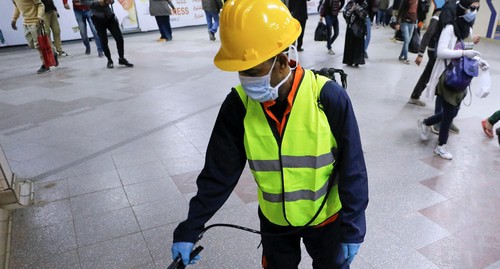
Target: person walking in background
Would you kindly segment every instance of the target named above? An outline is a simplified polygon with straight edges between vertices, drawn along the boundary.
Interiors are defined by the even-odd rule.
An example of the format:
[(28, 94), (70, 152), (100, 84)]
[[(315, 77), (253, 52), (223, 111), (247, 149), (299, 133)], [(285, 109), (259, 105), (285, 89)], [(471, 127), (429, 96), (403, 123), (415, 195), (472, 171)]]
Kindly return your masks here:
[(479, 57), (480, 53), (472, 49), (474, 44), (472, 36), (472, 27), (479, 8), (479, 0), (461, 0), (456, 11), (457, 16), (453, 23), (445, 26), (440, 35), (437, 50), (437, 59), (431, 74), (431, 78), (428, 87), (428, 96), (434, 96), (434, 88), (437, 96), (442, 104), (442, 110), (432, 116), (422, 120), (418, 120), (418, 124), (420, 131), (420, 136), (422, 140), (427, 140), (431, 125), (440, 123), (439, 137), (437, 146), (434, 151), (437, 155), (444, 159), (450, 160), (454, 157), (448, 150), (446, 144), (448, 139), (450, 126), (452, 121), (456, 116), (460, 108), (460, 104), (467, 94), (467, 88), (458, 90), (452, 89), (445, 84), (443, 74), (446, 68), (445, 59), (457, 59), (464, 57), (477, 60), (479, 67), (484, 70), (488, 69), (489, 65)]
[(215, 33), (217, 32), (219, 25), (219, 14), (220, 10), (222, 7), (222, 0), (202, 0), (202, 9), (204, 10), (207, 23), (209, 38), (212, 42), (216, 40)]
[[(37, 71), (38, 74), (44, 73), (50, 70), (50, 68), (44, 64), (43, 55), (41, 50), (40, 50), (37, 37), (41, 33), (41, 29), (43, 21), (44, 11), (44, 4), (39, 0), (13, 0), (14, 8), (11, 26), (13, 30), (17, 30), (16, 22), (20, 15), (24, 16), (23, 17), (23, 25), (25, 38), (30, 48), (37, 49), (42, 63), (41, 67)], [(58, 65), (56, 52), (55, 54), (56, 66)]]
[(325, 269), (348, 268), (358, 252), (366, 234), (365, 212), (368, 202), (368, 179), (359, 131), (353, 108), (347, 93), (341, 86), (325, 77), (316, 75), (310, 70), (302, 68), (299, 63), (290, 59), (288, 54), (294, 52), (293, 44), (300, 34), (300, 23), (292, 17), (286, 6), (279, 0), (231, 0), (226, 2), (221, 12), (221, 47), (214, 59), (214, 64), (223, 71), (238, 72), (240, 84), (232, 88), (220, 108), (206, 152), (205, 165), (197, 179), (197, 193), (190, 201), (187, 219), (179, 224), (174, 232), (171, 250), (173, 260), (180, 257), (185, 266), (200, 258), (190, 259), (194, 244), (208, 221), (226, 201), (236, 185), (247, 162), (258, 185), (258, 214), (260, 222), (262, 249), (262, 267), (266, 269), (298, 268), (301, 258), (301, 240), (314, 261), (310, 268)]
[[(492, 138), (494, 137), (493, 132), (493, 127), (499, 120), (500, 122), (500, 110), (498, 110), (489, 117), (481, 122), (482, 127), (484, 132), (487, 136), (487, 137)], [(495, 132), (496, 132), (496, 136), (497, 134), (499, 145), (500, 143), (500, 127), (498, 127)]]
[[(322, 21), (323, 18), (325, 18), (327, 29), (327, 47), (328, 53), (333, 55), (336, 53), (332, 49), (332, 45), (337, 38), (339, 34), (339, 27), (338, 14), (344, 5), (346, 0), (324, 0), (320, 7), (320, 20)], [(333, 36), (332, 33), (332, 28), (333, 30)]]
[(108, 41), (107, 30), (111, 33), (116, 43), (117, 48), (119, 57), (119, 64), (124, 65), (128, 67), (133, 67), (133, 64), (127, 61), (124, 57), (124, 42), (123, 38), (118, 21), (115, 15), (111, 9), (109, 5), (113, 4), (115, 0), (84, 0), (84, 3), (88, 5), (92, 13), (92, 19), (98, 33), (101, 43), (103, 51), (108, 61), (107, 66), (110, 69), (114, 67), (114, 65), (108, 45)]
[(158, 41), (163, 42), (172, 40), (172, 31), (170, 21), (170, 16), (172, 13), (176, 14), (176, 10), (174, 5), (171, 0), (149, 0), (149, 9), (150, 15), (154, 16), (156, 20), (160, 33), (160, 37)]
[(308, 18), (307, 5), (307, 1), (309, 0), (289, 0), (288, 3), (288, 7), (293, 17), (299, 21), (301, 26), (301, 33), (298, 38), (296, 42), (296, 47), (299, 52), (304, 50), (302, 46), (303, 44), (303, 38), (305, 30), (306, 22)]
[(418, 0), (402, 0), (401, 5), (398, 12), (398, 22), (400, 23), (400, 27), (403, 37), (404, 41), (400, 55), (399, 60), (406, 64), (410, 64), (410, 61), (408, 59), (408, 53), (409, 45), (413, 32), (415, 29), (415, 25), (417, 20), (417, 16)]
[(368, 55), (367, 51), (371, 38), (371, 28), (373, 23), (374, 17), (378, 9), (378, 0), (367, 0), (368, 6), (368, 15), (365, 21), (366, 27), (366, 31), (364, 47), (364, 58), (368, 59)]
[(57, 9), (54, 4), (53, 0), (41, 0), (45, 7), (44, 18), (44, 25), (46, 34), (50, 37), (50, 33), (52, 32), (52, 39), (54, 43), (55, 48), (59, 56), (69, 56), (62, 48), (60, 25), (58, 20), (59, 16)]
[[(87, 34), (87, 22), (92, 32), (95, 42), (99, 58), (104, 56), (99, 38), (97, 32), (93, 23), (92, 24), (90, 9), (87, 5), (82, 4), (80, 0), (73, 0), (73, 9), (77, 23), (78, 23), (79, 30), (82, 41), (85, 47), (85, 54), (90, 56), (91, 50), (89, 38)], [(63, 0), (64, 7), (69, 10), (70, 8), (69, 3), (68, 5), (68, 0)]]
[(347, 23), (347, 29), (345, 37), (345, 41), (343, 63), (349, 66), (357, 66), (365, 64), (364, 50), (365, 44), (364, 39), (366, 31), (365, 27), (366, 25), (366, 19), (368, 16), (368, 5), (366, 0), (350, 0), (345, 7), (344, 16)]
[(437, 43), (438, 35), (436, 35), (438, 28), (439, 16), (441, 12), (440, 7), (434, 10), (432, 18), (426, 31), (421, 40), (419, 48), (418, 55), (415, 62), (418, 66), (422, 63), (423, 55), (427, 49), (428, 58), (429, 58), (424, 70), (421, 75), (415, 86), (408, 102), (410, 104), (421, 106), (425, 106), (426, 104), (424, 101), (420, 100), (421, 95), (425, 88), (428, 82), (433, 68), (436, 60), (436, 54), (435, 50)]
[[(440, 34), (442, 30), (445, 26), (449, 24), (453, 24), (456, 18), (457, 4), (456, 0), (449, 0), (441, 7), (441, 12), (439, 16), (438, 27), (437, 31), (432, 40), (437, 44)], [(436, 114), (443, 110), (442, 105), (441, 98), (435, 98), (435, 106), (434, 110)], [(460, 130), (452, 121), (449, 131), (451, 133), (458, 134)], [(437, 123), (431, 126), (431, 131), (436, 134), (439, 134), (440, 127), (440, 123)], [(480, 37), (476, 35), (473, 38), (474, 45), (477, 45), (480, 41)]]
[(386, 26), (386, 22), (387, 20), (386, 15), (387, 17), (387, 11), (389, 7), (389, 1), (391, 0), (380, 0), (377, 12), (376, 21), (376, 26), (377, 28), (381, 26), (384, 27)]

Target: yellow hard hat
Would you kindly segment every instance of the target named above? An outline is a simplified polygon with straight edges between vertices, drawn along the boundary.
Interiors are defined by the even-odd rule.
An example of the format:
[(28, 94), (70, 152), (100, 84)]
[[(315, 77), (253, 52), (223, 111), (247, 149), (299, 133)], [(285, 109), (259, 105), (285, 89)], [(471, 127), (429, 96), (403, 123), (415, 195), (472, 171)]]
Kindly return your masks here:
[(214, 59), (214, 64), (220, 69), (226, 71), (241, 71), (249, 69), (262, 63), (276, 55), (295, 42), (301, 32), (301, 27), (299, 22), (293, 18), (288, 9), (280, 0), (230, 0), (225, 2), (220, 15), (220, 30), (221, 46), (217, 54)]

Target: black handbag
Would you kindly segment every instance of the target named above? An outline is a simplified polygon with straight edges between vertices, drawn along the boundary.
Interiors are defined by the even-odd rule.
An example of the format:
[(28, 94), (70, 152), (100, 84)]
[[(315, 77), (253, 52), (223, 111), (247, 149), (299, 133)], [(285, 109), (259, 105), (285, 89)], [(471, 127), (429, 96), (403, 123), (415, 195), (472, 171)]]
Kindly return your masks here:
[(355, 38), (359, 39), (363, 38), (365, 34), (365, 30), (366, 26), (365, 27), (365, 22), (358, 18), (356, 18), (353, 23), (350, 24), (348, 28), (352, 31), (351, 32)]
[(418, 53), (419, 48), (420, 44), (420, 30), (419, 28), (415, 28), (412, 35), (409, 45), (409, 52), (414, 53)]
[(317, 26), (315, 31), (314, 38), (315, 41), (326, 41), (328, 40), (327, 31), (327, 27), (324, 23), (320, 21)]

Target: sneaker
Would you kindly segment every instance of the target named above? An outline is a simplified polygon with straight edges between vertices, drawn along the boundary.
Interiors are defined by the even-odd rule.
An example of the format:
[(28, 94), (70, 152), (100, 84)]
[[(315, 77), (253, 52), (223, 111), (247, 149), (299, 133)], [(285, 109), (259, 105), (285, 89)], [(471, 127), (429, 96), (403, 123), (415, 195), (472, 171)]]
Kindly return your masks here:
[(69, 56), (69, 54), (68, 54), (64, 51), (60, 51), (58, 52), (59, 56), (64, 57)]
[(447, 149), (446, 146), (446, 144), (442, 144), (444, 145), (439, 146), (441, 145), (436, 146), (435, 150), (434, 151), (437, 155), (444, 159), (448, 160), (452, 160), (453, 156)]
[(328, 54), (335, 55), (335, 52), (331, 49), (329, 49), (328, 52)]
[(423, 141), (424, 139), (424, 141), (428, 139), (428, 135), (429, 133), (430, 127), (425, 124), (424, 121), (425, 120), (418, 120), (417, 123), (420, 129), (420, 136)]
[(101, 50), (99, 51), (98, 52), (98, 57), (101, 58), (105, 55), (104, 54), (102, 50)]
[(134, 65), (126, 60), (125, 58), (119, 58), (119, 65), (125, 65), (127, 67), (133, 67)]
[(50, 69), (49, 67), (45, 67), (45, 65), (40, 65), (42, 66), (38, 69), (40, 70), (37, 70), (37, 74), (41, 74), (46, 72), (50, 70)]
[(450, 130), (448, 130), (452, 133), (457, 134), (459, 133), (459, 128), (452, 122), (450, 126)]
[(435, 124), (431, 126), (431, 132), (435, 134), (439, 134), (440, 128), (440, 124), (438, 123), (439, 124)]
[(160, 38), (156, 41), (161, 42), (166, 42), (167, 41), (166, 38)]
[(398, 60), (401, 61), (407, 60), (402, 56), (399, 56)]
[(367, 59), (369, 58), (367, 53), (365, 50), (364, 54), (364, 58)]
[(500, 127), (498, 128), (497, 128), (495, 132), (496, 132), (499, 144), (500, 146)]
[(112, 61), (108, 61), (107, 66), (108, 69), (110, 69), (114, 68), (114, 63)]
[(411, 62), (407, 59), (406, 59), (402, 61), (404, 62), (403, 63), (407, 65), (410, 65)]
[(410, 98), (408, 102), (410, 104), (412, 104), (420, 106), (426, 106), (426, 103), (422, 101), (419, 99)]
[(212, 41), (215, 41), (216, 39), (214, 33), (212, 31), (208, 30), (209, 35), (209, 39)]
[(90, 55), (91, 51), (90, 45), (89, 47), (86, 47), (85, 53), (86, 55)]

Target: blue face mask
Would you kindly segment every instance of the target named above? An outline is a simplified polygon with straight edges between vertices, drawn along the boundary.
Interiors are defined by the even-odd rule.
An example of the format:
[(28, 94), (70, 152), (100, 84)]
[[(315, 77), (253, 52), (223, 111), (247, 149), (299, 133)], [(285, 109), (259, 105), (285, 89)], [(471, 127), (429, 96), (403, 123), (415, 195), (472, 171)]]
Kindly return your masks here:
[(264, 102), (274, 100), (278, 97), (278, 93), (279, 87), (283, 85), (287, 81), (290, 76), (292, 72), (291, 69), (287, 76), (280, 82), (274, 87), (270, 85), (271, 79), (271, 74), (275, 64), (277, 57), (275, 57), (269, 73), (263, 76), (259, 77), (255, 77), (243, 76), (239, 75), (240, 82), (242, 86), (244, 91), (250, 98), (259, 102)]
[(469, 11), (461, 17), (465, 18), (463, 19), (466, 21), (470, 23), (470, 22), (474, 21), (477, 15), (477, 11)]

